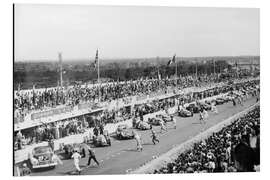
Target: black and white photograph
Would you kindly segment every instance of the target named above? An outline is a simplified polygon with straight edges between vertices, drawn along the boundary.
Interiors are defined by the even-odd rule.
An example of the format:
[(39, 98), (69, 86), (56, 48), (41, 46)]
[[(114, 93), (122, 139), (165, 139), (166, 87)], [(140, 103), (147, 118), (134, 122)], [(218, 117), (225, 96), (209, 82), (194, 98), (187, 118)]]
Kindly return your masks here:
[(110, 175), (161, 174), (177, 174), (196, 173), (228, 173), (249, 172), (260, 173), (260, 8), (216, 7), (138, 6), (72, 4), (37, 4), (15, 3), (13, 7), (13, 124), (13, 158), (13, 176), (65, 176)]

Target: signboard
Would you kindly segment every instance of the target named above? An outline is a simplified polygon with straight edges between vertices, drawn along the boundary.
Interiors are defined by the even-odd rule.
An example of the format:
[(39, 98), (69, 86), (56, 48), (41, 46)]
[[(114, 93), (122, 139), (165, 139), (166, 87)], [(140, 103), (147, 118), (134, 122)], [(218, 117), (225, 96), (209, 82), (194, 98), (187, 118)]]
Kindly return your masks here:
[(41, 112), (31, 114), (31, 120), (34, 120), (47, 117), (57, 115), (63, 113), (70, 112), (74, 109), (70, 106), (65, 106), (67, 107), (59, 108), (54, 109)]
[(150, 98), (161, 96), (165, 94), (165, 92), (163, 91), (158, 91), (160, 92), (152, 93), (150, 94), (149, 97)]
[(136, 97), (136, 101), (146, 100), (148, 95), (141, 95), (143, 96), (138, 96)]

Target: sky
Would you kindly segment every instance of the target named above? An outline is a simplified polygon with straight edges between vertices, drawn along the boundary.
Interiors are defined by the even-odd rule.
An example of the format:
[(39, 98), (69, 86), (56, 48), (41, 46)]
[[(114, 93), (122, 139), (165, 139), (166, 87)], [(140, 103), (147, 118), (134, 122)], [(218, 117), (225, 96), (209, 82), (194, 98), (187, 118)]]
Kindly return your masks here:
[(15, 4), (14, 19), (15, 61), (42, 60), (56, 60), (60, 51), (64, 59), (81, 59), (89, 58), (94, 59), (97, 48), (99, 51), (99, 58), (136, 58), (159, 57), (169, 57), (175, 54), (179, 57), (222, 56), (259, 55), (260, 50), (259, 19), (259, 9), (247, 8), (198, 8), (176, 7), (154, 7), (132, 6), (101, 6), (79, 5), (47, 5)]

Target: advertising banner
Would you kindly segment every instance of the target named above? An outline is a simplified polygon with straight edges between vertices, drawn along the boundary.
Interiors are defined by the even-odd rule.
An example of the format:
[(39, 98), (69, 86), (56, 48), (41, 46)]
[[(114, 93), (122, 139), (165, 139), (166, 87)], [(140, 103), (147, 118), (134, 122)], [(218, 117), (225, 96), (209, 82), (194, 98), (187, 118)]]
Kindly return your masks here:
[(41, 112), (39, 112), (31, 114), (31, 120), (35, 120), (38, 119), (52, 116), (57, 115), (62, 113), (71, 112), (73, 109), (73, 107), (69, 106), (65, 106), (67, 107), (58, 108), (54, 109)]

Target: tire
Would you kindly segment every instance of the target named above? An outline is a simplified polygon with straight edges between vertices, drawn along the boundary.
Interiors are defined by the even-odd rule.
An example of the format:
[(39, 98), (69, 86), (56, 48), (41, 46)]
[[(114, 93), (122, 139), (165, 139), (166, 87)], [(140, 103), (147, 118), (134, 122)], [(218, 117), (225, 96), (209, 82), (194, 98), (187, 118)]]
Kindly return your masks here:
[(83, 147), (82, 152), (82, 156), (83, 158), (86, 157), (85, 149)]

